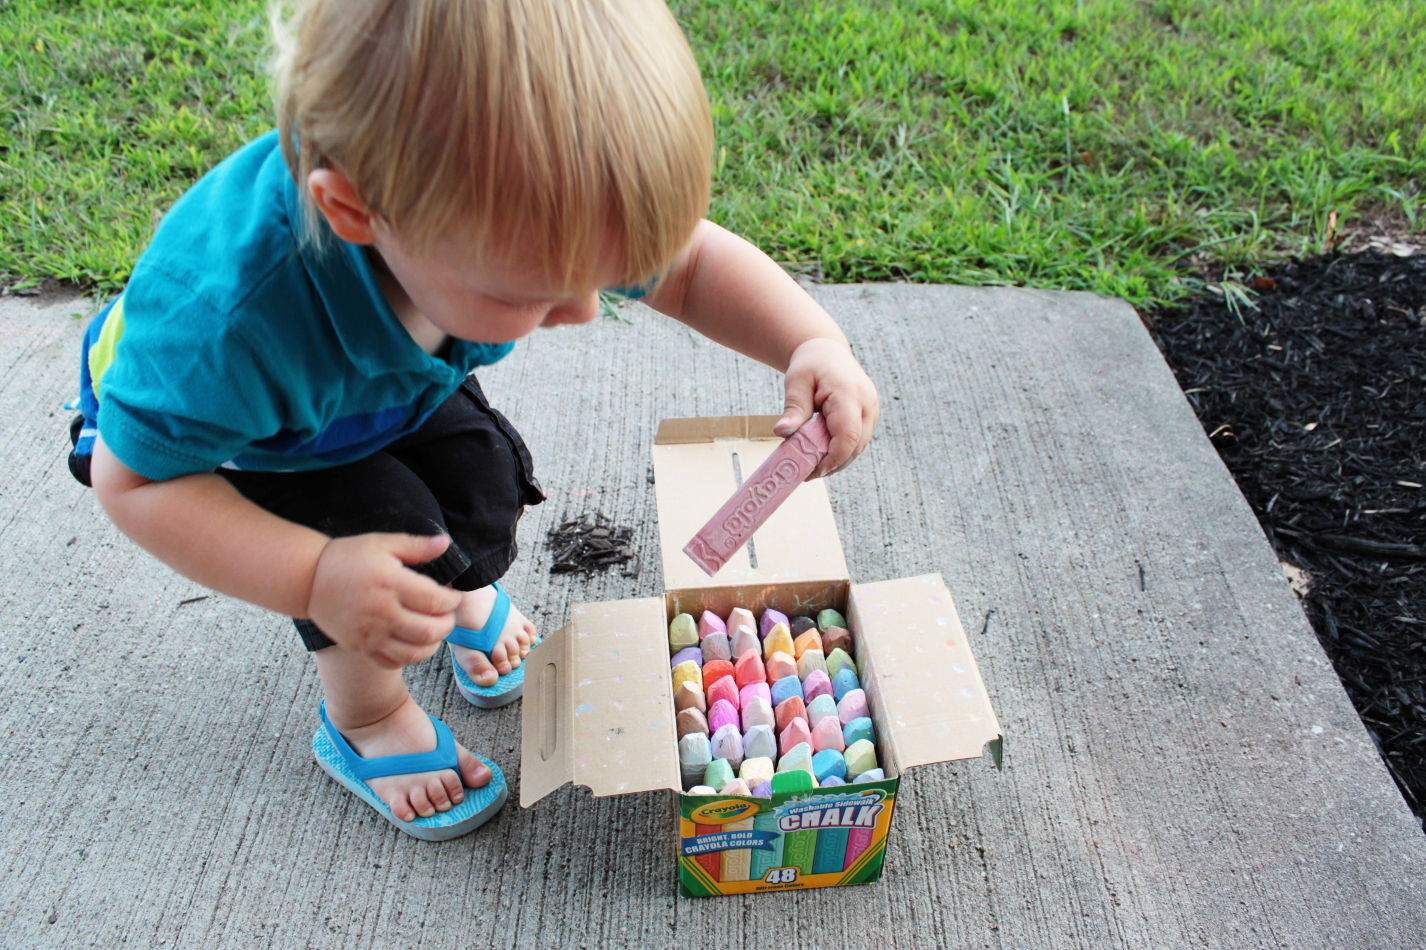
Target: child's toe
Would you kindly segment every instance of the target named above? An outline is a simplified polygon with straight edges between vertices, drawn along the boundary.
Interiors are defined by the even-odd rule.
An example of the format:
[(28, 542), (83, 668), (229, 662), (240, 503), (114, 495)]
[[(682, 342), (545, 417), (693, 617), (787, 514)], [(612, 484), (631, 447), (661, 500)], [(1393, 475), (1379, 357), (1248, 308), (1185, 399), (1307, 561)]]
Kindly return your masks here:
[(467, 788), (481, 788), (489, 784), (493, 776), (491, 770), (482, 762), (463, 748), (458, 747), (458, 761), (463, 782)]
[(439, 773), (448, 800), (454, 804), (458, 804), (464, 799), (464, 787), (461, 777), (453, 770), (446, 770)]
[(410, 790), (409, 794), (411, 805), (417, 814), (424, 818), (433, 816), (436, 811), (429, 799), (426, 788), (422, 785), (417, 785)]
[(428, 800), (437, 812), (445, 812), (450, 810), (452, 806), (445, 783), (439, 774), (431, 777), (425, 784), (425, 790)]

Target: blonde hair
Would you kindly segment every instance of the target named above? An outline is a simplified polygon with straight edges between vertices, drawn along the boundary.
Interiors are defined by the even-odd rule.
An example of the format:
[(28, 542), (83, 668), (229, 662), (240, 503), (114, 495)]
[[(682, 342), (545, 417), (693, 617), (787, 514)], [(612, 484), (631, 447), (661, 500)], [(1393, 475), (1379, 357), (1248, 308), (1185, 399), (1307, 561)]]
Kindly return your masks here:
[(309, 234), (318, 216), (306, 184), (310, 171), (331, 162), (349, 177), (364, 203), (414, 250), (451, 235), (470, 238), (479, 254), (516, 239), (544, 257), (544, 264), (572, 285), (589, 280), (602, 248), (617, 239), (623, 251), (624, 283), (637, 283), (665, 270), (705, 212), (710, 191), (712, 127), (706, 94), (688, 43), (662, 0), (297, 0), (284, 6), (279, 0), (271, 14), (277, 50), (272, 64), (280, 137), (286, 161), (302, 195)]

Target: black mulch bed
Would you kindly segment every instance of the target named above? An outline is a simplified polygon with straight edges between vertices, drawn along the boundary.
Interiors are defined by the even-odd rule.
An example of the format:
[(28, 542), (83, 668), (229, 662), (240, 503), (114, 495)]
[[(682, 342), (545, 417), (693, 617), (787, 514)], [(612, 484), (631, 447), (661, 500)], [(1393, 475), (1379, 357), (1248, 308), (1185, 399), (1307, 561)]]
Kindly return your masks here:
[(1410, 806), (1426, 820), (1426, 487), (1426, 256), (1402, 258), (1369, 253), (1295, 261), (1255, 280), (1257, 310), (1233, 310), (1223, 297), (1198, 298), (1183, 308), (1159, 312), (1149, 320), (1151, 331), (1202, 423), (1282, 559), (1306, 572), (1311, 586), (1303, 601), (1310, 621)]
[(611, 525), (601, 511), (591, 521), (588, 515), (582, 515), (547, 531), (545, 547), (554, 554), (550, 574), (603, 572), (613, 565), (621, 565), (623, 577), (637, 577), (640, 565), (632, 543), (633, 528)]

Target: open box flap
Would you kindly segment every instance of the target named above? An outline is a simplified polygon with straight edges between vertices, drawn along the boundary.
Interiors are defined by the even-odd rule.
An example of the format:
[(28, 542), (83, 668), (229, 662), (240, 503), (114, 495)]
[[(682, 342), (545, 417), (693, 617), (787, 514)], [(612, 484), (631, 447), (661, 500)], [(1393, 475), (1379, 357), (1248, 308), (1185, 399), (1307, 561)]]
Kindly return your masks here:
[(859, 636), (856, 659), (862, 683), (869, 695), (878, 736), (895, 769), (980, 756), (985, 745), (1001, 738), (1000, 728), (950, 595), (939, 573), (885, 582), (850, 585), (849, 620)]
[(750, 477), (783, 440), (771, 431), (779, 416), (737, 416), (662, 420), (653, 448), (656, 496), (665, 588), (671, 591), (727, 586), (845, 578), (849, 575), (824, 482), (812, 480), (799, 486), (752, 537), (757, 567), (752, 566), (747, 545), (734, 554), (718, 573), (710, 578), (682, 549), (739, 487), (738, 475)]
[(680, 789), (664, 601), (661, 597), (579, 605), (572, 610), (571, 622), (536, 646), (527, 657), (522, 733), (520, 805), (526, 808), (568, 782), (585, 785), (598, 797), (667, 788)]

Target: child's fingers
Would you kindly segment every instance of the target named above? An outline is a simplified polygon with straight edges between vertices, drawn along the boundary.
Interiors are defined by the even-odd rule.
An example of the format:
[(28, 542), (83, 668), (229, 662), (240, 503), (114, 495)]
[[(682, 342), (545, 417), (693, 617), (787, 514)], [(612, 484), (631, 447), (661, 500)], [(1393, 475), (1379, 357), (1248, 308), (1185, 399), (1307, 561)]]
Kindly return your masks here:
[(829, 398), (820, 407), (828, 428), (828, 432), (832, 436), (828, 452), (811, 477), (821, 477), (837, 470), (852, 459), (862, 444), (862, 417), (859, 406), (853, 408), (840, 401)]
[(784, 437), (790, 436), (810, 418), (813, 412), (813, 401), (815, 378), (809, 373), (790, 372), (784, 382), (785, 389), (784, 414), (774, 425), (773, 430), (776, 435)]
[(442, 534), (429, 536), (391, 533), (376, 534), (387, 550), (408, 566), (424, 563), (438, 557), (449, 546), (450, 538)]
[(430, 578), (409, 570), (403, 570), (395, 585), (395, 590), (398, 601), (402, 607), (416, 613), (434, 616), (452, 615), (461, 602), (461, 592), (439, 584)]

